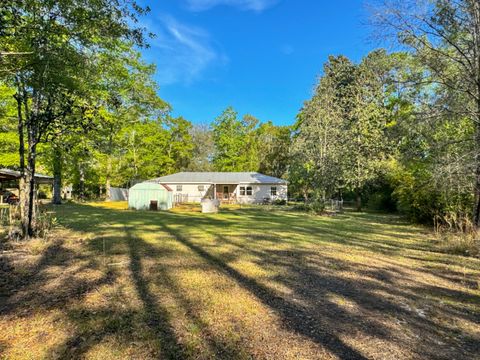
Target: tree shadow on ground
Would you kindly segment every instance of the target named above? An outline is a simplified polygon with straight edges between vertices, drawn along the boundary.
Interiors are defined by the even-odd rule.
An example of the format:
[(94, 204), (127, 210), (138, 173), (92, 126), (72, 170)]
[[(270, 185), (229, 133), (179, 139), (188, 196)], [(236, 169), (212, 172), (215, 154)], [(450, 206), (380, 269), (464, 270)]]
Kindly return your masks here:
[(360, 352), (348, 345), (333, 333), (325, 332), (318, 324), (317, 319), (313, 318), (307, 309), (298, 306), (276, 294), (267, 287), (259, 283), (255, 280), (244, 275), (227, 264), (219, 258), (206, 251), (201, 247), (186, 238), (178, 231), (173, 229), (167, 225), (162, 224), (163, 229), (167, 232), (175, 236), (179, 241), (213, 266), (217, 267), (248, 291), (252, 292), (263, 304), (269, 307), (282, 317), (285, 327), (311, 339), (341, 358), (356, 359), (367, 359)]
[[(450, 297), (480, 305), (480, 296), (438, 287), (434, 289), (423, 284), (416, 287), (406, 287), (402, 290), (396, 286), (402, 276), (405, 280), (406, 276), (393, 267), (390, 271), (372, 266), (365, 266), (363, 279), (342, 277), (338, 272), (349, 272), (359, 274), (359, 268), (322, 254), (322, 262), (331, 266), (313, 266), (311, 250), (294, 249), (284, 250), (272, 250), (265, 247), (260, 251), (237, 244), (222, 236), (211, 234), (220, 242), (239, 247), (239, 250), (231, 251), (238, 257), (254, 257), (257, 264), (264, 268), (275, 267), (279, 275), (268, 279), (287, 286), (293, 293), (279, 301), (276, 295), (254, 280), (244, 278), (242, 274), (230, 267), (226, 262), (234, 259), (224, 254), (220, 257), (208, 253), (203, 246), (197, 245), (183, 236), (176, 230), (179, 241), (184, 243), (210, 262), (221, 268), (255, 294), (265, 303), (281, 313), (294, 330), (312, 338), (319, 343), (325, 345), (325, 339), (316, 337), (322, 331), (338, 338), (360, 331), (373, 338), (384, 339), (392, 343), (401, 344), (406, 348), (410, 347), (412, 340), (404, 338), (394, 331), (388, 322), (403, 321), (408, 329), (424, 337), (417, 342), (417, 355), (435, 358), (438, 350), (431, 341), (448, 337), (455, 329), (447, 325), (442, 325), (409, 308), (410, 303), (425, 302), (420, 293), (425, 291), (437, 296)], [(460, 359), (459, 350), (467, 360), (469, 355), (480, 350), (478, 339), (467, 334), (461, 334), (461, 346), (454, 342), (455, 350), (451, 348), (452, 342), (443, 347), (445, 352)], [(476, 322), (480, 321), (480, 314), (465, 314), (465, 309), (451, 307), (442, 309), (449, 316)], [(333, 296), (352, 304), (360, 310), (358, 314), (329, 300)], [(335, 352), (341, 357), (350, 356), (340, 348)], [(435, 307), (435, 299), (429, 304)]]
[[(171, 358), (181, 358), (194, 357), (199, 356), (189, 352), (176, 341), (174, 332), (168, 323), (169, 317), (168, 313), (164, 308), (160, 313), (158, 310), (158, 304), (161, 299), (156, 298), (148, 289), (150, 286), (155, 285), (161, 288), (171, 296), (175, 303), (187, 317), (189, 322), (202, 331), (210, 354), (218, 358), (229, 359), (246, 358), (244, 352), (233, 344), (218, 338), (210, 331), (207, 323), (198, 315), (195, 304), (182, 293), (182, 290), (176, 282), (169, 274), (175, 271), (175, 266), (169, 265), (174, 268), (167, 269), (161, 262), (171, 256), (179, 256), (179, 255), (151, 245), (145, 242), (141, 237), (137, 236), (132, 228), (125, 227), (128, 240), (130, 257), (130, 267), (135, 286), (145, 307), (147, 321), (151, 322), (153, 319), (155, 325), (154, 329), (161, 338), (171, 339), (172, 344), (171, 348), (176, 350)], [(155, 264), (149, 276), (145, 276), (142, 267), (142, 261), (152, 260)]]
[[(145, 213), (81, 207), (72, 209), (78, 219), (70, 219), (63, 224), (87, 234), (93, 230), (108, 231), (111, 223), (123, 223), (123, 238), (110, 240), (124, 243), (128, 259), (128, 271), (137, 295), (142, 305), (142, 310), (123, 309), (115, 306), (111, 311), (94, 311), (74, 308), (67, 311), (68, 318), (75, 323), (84, 323), (83, 330), (72, 335), (58, 351), (64, 356), (79, 357), (112, 333), (128, 342), (136, 336), (133, 329), (144, 323), (148, 330), (148, 338), (157, 339), (158, 352), (152, 349), (152, 355), (164, 358), (194, 358), (195, 354), (180, 340), (173, 327), (170, 311), (156, 293), (151, 290), (152, 286), (160, 287), (169, 294), (192, 322), (204, 330), (203, 338), (212, 356), (220, 358), (235, 358), (235, 352), (241, 343), (233, 344), (215, 336), (197, 313), (195, 307), (169, 273), (167, 265), (157, 264), (154, 274), (144, 267), (145, 261), (157, 262), (161, 259), (180, 255), (159, 250), (139, 237), (135, 230), (140, 227), (144, 233), (167, 233), (200, 259), (202, 265), (218, 270), (274, 312), (282, 321), (282, 325), (287, 331), (298, 334), (319, 345), (338, 357), (348, 359), (363, 359), (368, 357), (364, 350), (345, 340), (352, 336), (361, 335), (405, 348), (419, 357), (468, 359), (480, 352), (478, 339), (465, 332), (458, 333), (450, 322), (460, 318), (479, 323), (479, 313), (468, 314), (462, 309), (447, 305), (439, 307), (449, 321), (429, 317), (408, 308), (412, 303), (423, 302), (435, 307), (436, 298), (464, 299), (478, 305), (480, 297), (465, 292), (422, 283), (406, 286), (408, 274), (402, 273), (397, 266), (383, 267), (366, 264), (362, 268), (329, 256), (305, 245), (333, 242), (359, 247), (379, 256), (394, 255), (419, 248), (393, 244), (395, 251), (375, 248), (378, 241), (368, 241), (368, 234), (380, 230), (373, 225), (357, 231), (358, 225), (328, 224), (320, 221), (317, 227), (312, 219), (303, 226), (289, 227), (301, 221), (301, 217), (278, 214), (266, 214), (259, 210), (244, 210), (229, 213), (229, 218), (225, 219), (195, 214)], [(233, 265), (234, 260), (248, 257), (260, 268), (276, 269), (276, 275), (265, 280), (249, 276)], [(51, 265), (60, 266), (73, 255), (67, 252), (62, 261), (62, 256), (38, 261), (38, 270)], [(231, 241), (229, 230), (237, 236), (252, 236), (252, 245)], [(247, 224), (235, 221), (249, 215), (255, 220), (255, 235)], [(191, 229), (202, 229), (212, 243), (199, 240)], [(281, 293), (271, 284), (280, 284), (290, 289), (292, 294)], [(28, 287), (45, 280), (41, 277), (28, 278)], [(92, 249), (99, 253), (102, 245), (99, 241), (91, 241)], [(8, 307), (8, 311), (21, 308), (21, 302), (17, 301)], [(284, 244), (287, 249), (274, 249), (269, 244)], [(390, 349), (377, 349), (386, 357), (396, 355), (387, 353)], [(298, 243), (295, 234), (309, 239)], [(224, 245), (228, 245), (228, 252), (217, 252)], [(272, 232), (282, 232), (283, 237), (272, 236)], [(336, 303), (333, 298), (339, 298), (347, 304)], [(358, 273), (351, 279), (344, 273)], [(59, 307), (67, 305), (65, 301), (53, 305)], [(425, 299), (424, 293), (429, 293), (431, 300)], [(439, 338), (443, 345), (436, 343)]]
[[(160, 250), (136, 235), (134, 227), (124, 226), (124, 237), (102, 237), (106, 244), (116, 243), (116, 247), (110, 245), (110, 251), (119, 252), (119, 245), (125, 245), (128, 260), (125, 266), (134, 290), (134, 295), (141, 304), (140, 308), (132, 308), (131, 295), (122, 293), (118, 295), (116, 300), (109, 301), (108, 309), (93, 309), (83, 306), (75, 307), (66, 312), (68, 321), (80, 330), (73, 333), (63, 343), (52, 350), (57, 358), (78, 358), (85, 357), (91, 349), (113, 337), (118, 342), (125, 344), (148, 344), (148, 350), (143, 351), (144, 357), (152, 358), (171, 359), (207, 358), (240, 359), (250, 358), (246, 352), (235, 344), (218, 337), (209, 330), (208, 326), (197, 313), (195, 305), (183, 295), (181, 290), (168, 273), (173, 269), (168, 269), (162, 264), (163, 260), (180, 255), (169, 249)], [(173, 299), (180, 312), (186, 314), (189, 323), (196, 328), (201, 329), (209, 356), (202, 356), (182, 340), (172, 324), (172, 313), (162, 293)], [(100, 254), (103, 242), (96, 238), (88, 244), (91, 250)], [(145, 268), (145, 262), (154, 262), (153, 268)], [(162, 289), (161, 293), (153, 291), (154, 286)]]
[[(22, 266), (18, 266), (13, 262), (6, 276), (6, 283), (0, 290), (2, 301), (0, 305), (0, 315), (7, 315), (13, 313), (28, 316), (32, 311), (46, 310), (56, 308), (61, 308), (74, 301), (80, 299), (88, 293), (99, 286), (112, 283), (114, 276), (112, 272), (101, 273), (102, 275), (91, 278), (83, 276), (84, 271), (98, 269), (98, 263), (91, 257), (86, 254), (76, 252), (64, 245), (63, 241), (57, 240), (52, 243), (34, 260), (32, 264), (28, 263)], [(49, 268), (56, 268), (54, 273), (48, 272)]]
[(168, 310), (161, 306), (161, 299), (156, 298), (149, 289), (149, 285), (143, 274), (142, 257), (148, 252), (140, 252), (141, 241), (133, 235), (129, 228), (125, 227), (125, 230), (129, 252), (130, 262), (129, 268), (136, 291), (142, 303), (144, 311), (143, 320), (159, 340), (162, 358), (171, 359), (176, 359), (185, 358), (186, 354), (185, 350), (179, 342), (171, 325)]
[[(209, 234), (220, 244), (226, 243), (241, 248), (228, 254), (223, 253), (219, 257), (207, 250), (215, 246), (196, 243), (188, 238), (188, 230), (169, 227), (164, 220), (163, 225), (165, 230), (175, 235), (177, 239), (213, 265), (218, 267), (254, 294), (265, 304), (273, 308), (284, 317), (292, 329), (305, 335), (324, 345), (329, 344), (329, 349), (343, 357), (354, 356), (332, 334), (359, 330), (375, 337), (389, 337), (391, 341), (401, 343), (401, 339), (378, 322), (365, 320), (339, 308), (336, 304), (322, 301), (320, 313), (315, 314), (318, 309), (318, 299), (325, 299), (325, 295), (331, 294), (338, 295), (353, 302), (366, 311), (380, 319), (384, 317), (408, 323), (407, 327), (423, 338), (416, 342), (418, 346), (416, 351), (418, 356), (427, 356), (433, 358), (437, 357), (439, 339), (450, 339), (441, 349), (457, 358), (468, 358), (480, 350), (479, 339), (471, 334), (460, 333), (450, 324), (443, 324), (436, 319), (428, 319), (424, 314), (422, 309), (410, 309), (408, 304), (420, 302), (435, 307), (438, 298), (454, 300), (480, 305), (480, 296), (457, 290), (448, 289), (438, 286), (428, 286), (422, 283), (415, 286), (404, 286), (403, 290), (396, 287), (399, 282), (398, 266), (387, 273), (384, 269), (365, 269), (364, 275), (375, 281), (351, 280), (334, 275), (326, 269), (312, 271), (302, 259), (312, 254), (299, 250), (287, 251), (267, 250), (259, 252), (244, 245), (239, 245), (215, 233)], [(311, 308), (307, 310), (284, 298), (280, 298), (263, 285), (232, 268), (228, 263), (245, 254), (257, 257), (260, 266), (276, 266), (283, 269), (282, 274), (275, 280), (293, 289), (294, 296), (303, 300)], [(442, 311), (452, 319), (459, 318), (476, 323), (480, 323), (480, 313), (467, 313), (463, 307), (449, 305), (440, 307)], [(321, 324), (325, 325), (323, 332), (330, 326), (331, 333), (326, 336), (311, 335), (319, 332)], [(331, 259), (336, 265), (335, 271), (339, 270), (338, 259)], [(354, 271), (359, 269), (347, 269), (344, 263), (339, 269)], [(380, 293), (389, 294), (390, 298), (379, 296)], [(409, 347), (411, 342), (405, 340), (404, 347)], [(458, 335), (455, 339), (451, 339), (450, 333)], [(356, 328), (351, 326), (352, 322), (360, 325)], [(190, 226), (199, 226), (192, 222)], [(266, 235), (266, 241), (272, 240)], [(429, 294), (427, 300), (423, 294)], [(322, 259), (327, 260), (324, 254)]]

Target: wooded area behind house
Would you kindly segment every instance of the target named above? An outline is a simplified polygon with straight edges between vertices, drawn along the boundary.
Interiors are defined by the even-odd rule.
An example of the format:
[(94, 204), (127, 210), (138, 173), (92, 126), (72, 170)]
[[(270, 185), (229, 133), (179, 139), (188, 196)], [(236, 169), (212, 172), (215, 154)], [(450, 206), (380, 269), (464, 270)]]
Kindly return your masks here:
[(53, 202), (60, 203), (61, 186), (72, 184), (77, 198), (109, 198), (110, 186), (126, 187), (139, 181), (180, 171), (255, 171), (289, 180), (290, 198), (303, 199), (311, 209), (322, 209), (327, 199), (338, 198), (354, 200), (358, 209), (364, 204), (375, 209), (404, 212), (416, 221), (439, 224), (460, 231), (476, 228), (480, 223), (480, 7), (477, 0), (393, 1), (374, 2), (371, 10), (372, 22), (381, 34), (383, 43), (392, 41), (398, 51), (374, 50), (357, 63), (342, 55), (330, 56), (325, 63), (312, 96), (299, 111), (296, 122), (290, 126), (277, 126), (274, 119), (258, 119), (253, 115), (241, 116), (230, 106), (215, 119), (205, 119), (204, 124), (193, 124), (187, 119), (172, 116), (170, 105), (158, 96), (158, 86), (154, 80), (155, 66), (143, 60), (138, 49), (148, 46), (149, 35), (137, 20), (150, 10), (130, 1), (83, 0), (80, 7), (68, 1), (4, 0), (0, 8), (0, 166), (20, 170), (22, 174), (20, 197), (24, 235), (35, 235), (35, 209), (34, 172), (45, 172), (55, 177)]

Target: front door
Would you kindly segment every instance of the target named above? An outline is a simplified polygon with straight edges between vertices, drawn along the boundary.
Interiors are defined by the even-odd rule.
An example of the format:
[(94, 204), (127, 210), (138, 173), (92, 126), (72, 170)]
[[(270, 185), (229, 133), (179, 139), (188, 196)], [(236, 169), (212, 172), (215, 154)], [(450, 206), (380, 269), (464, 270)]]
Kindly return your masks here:
[(223, 189), (223, 198), (224, 200), (228, 200), (229, 198), (229, 186), (224, 186)]

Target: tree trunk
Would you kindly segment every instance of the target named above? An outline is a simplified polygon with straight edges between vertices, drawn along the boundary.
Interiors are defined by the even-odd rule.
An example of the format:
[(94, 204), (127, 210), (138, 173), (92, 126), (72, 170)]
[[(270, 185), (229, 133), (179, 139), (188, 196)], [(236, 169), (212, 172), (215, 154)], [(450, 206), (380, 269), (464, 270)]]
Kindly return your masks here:
[(84, 170), (83, 165), (80, 165), (79, 170), (80, 177), (79, 178), (79, 200), (83, 202), (85, 197), (85, 174)]
[(18, 124), (17, 129), (18, 133), (19, 145), (18, 152), (19, 150), (19, 168), (20, 172), (19, 187), (19, 196), (20, 218), (22, 229), (23, 236), (26, 237), (28, 229), (27, 220), (26, 208), (27, 208), (26, 185), (25, 170), (25, 154), (24, 131), (24, 119), (22, 111), (22, 107), (24, 103), (23, 98), (24, 94), (21, 87), (20, 81), (21, 80), (17, 79), (18, 88), (17, 89), (17, 93), (15, 96), (17, 103), (17, 110)]
[[(36, 155), (37, 157), (36, 149), (38, 142), (38, 121), (40, 110), (40, 99), (37, 93), (34, 91), (31, 98), (34, 99), (34, 105), (31, 113), (26, 115), (27, 149), (27, 157), (25, 182), (26, 186), (26, 192), (28, 196), (27, 208), (26, 231), (26, 238), (34, 236), (36, 224), (36, 211), (35, 207), (36, 199), (36, 181), (35, 177), (36, 165)], [(25, 108), (28, 109), (28, 100), (26, 94), (24, 95)]]
[(362, 202), (361, 195), (359, 190), (357, 190), (356, 193), (356, 211), (361, 212), (362, 210)]
[(106, 201), (111, 201), (111, 181), (110, 177), (112, 166), (111, 159), (110, 155), (107, 160), (107, 170), (105, 187), (106, 197)]
[(475, 20), (476, 18), (475, 25), (472, 30), (475, 35), (474, 38), (474, 43), (473, 47), (475, 56), (473, 63), (476, 65), (473, 72), (476, 76), (476, 100), (475, 105), (476, 105), (474, 118), (475, 128), (475, 179), (474, 196), (475, 202), (473, 216), (474, 225), (477, 229), (480, 228), (480, 5), (478, 1), (473, 3), (473, 8), (472, 13)]
[(110, 179), (111, 178), (107, 177), (105, 187), (106, 201), (111, 201), (111, 186)]
[(54, 178), (53, 185), (53, 193), (52, 204), (58, 205), (62, 204), (61, 187), (62, 189), (62, 153), (60, 148), (58, 145), (54, 145), (53, 154), (53, 174)]
[[(35, 169), (36, 167), (36, 144), (35, 140), (31, 140), (29, 134), (29, 149), (27, 158), (26, 181), (28, 194), (27, 213), (27, 237), (31, 237), (34, 236), (35, 225), (36, 212), (35, 214), (36, 191)], [(28, 130), (31, 132), (33, 130)]]
[(475, 183), (474, 192), (475, 204), (473, 216), (474, 223), (475, 227), (480, 228), (480, 100), (479, 102), (479, 115), (476, 123), (475, 146), (475, 162), (476, 166), (475, 173)]

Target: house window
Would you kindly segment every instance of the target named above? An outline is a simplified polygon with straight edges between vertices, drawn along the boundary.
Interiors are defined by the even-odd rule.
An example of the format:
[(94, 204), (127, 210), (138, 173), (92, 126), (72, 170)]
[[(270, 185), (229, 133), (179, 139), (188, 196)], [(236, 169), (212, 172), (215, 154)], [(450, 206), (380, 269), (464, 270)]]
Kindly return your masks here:
[(199, 185), (198, 187), (198, 191), (204, 192), (202, 191), (204, 191), (204, 185)]
[(246, 192), (246, 190), (244, 186), (243, 186), (241, 187), (240, 188), (240, 196), (245, 196)]
[(249, 187), (246, 187), (246, 194), (247, 196), (251, 196), (253, 192), (253, 190), (251, 186), (247, 186)]
[(183, 188), (182, 185), (176, 185), (176, 190), (177, 192), (181, 192)]
[(271, 187), (271, 191), (270, 192), (271, 196), (276, 196), (277, 194), (277, 187)]

